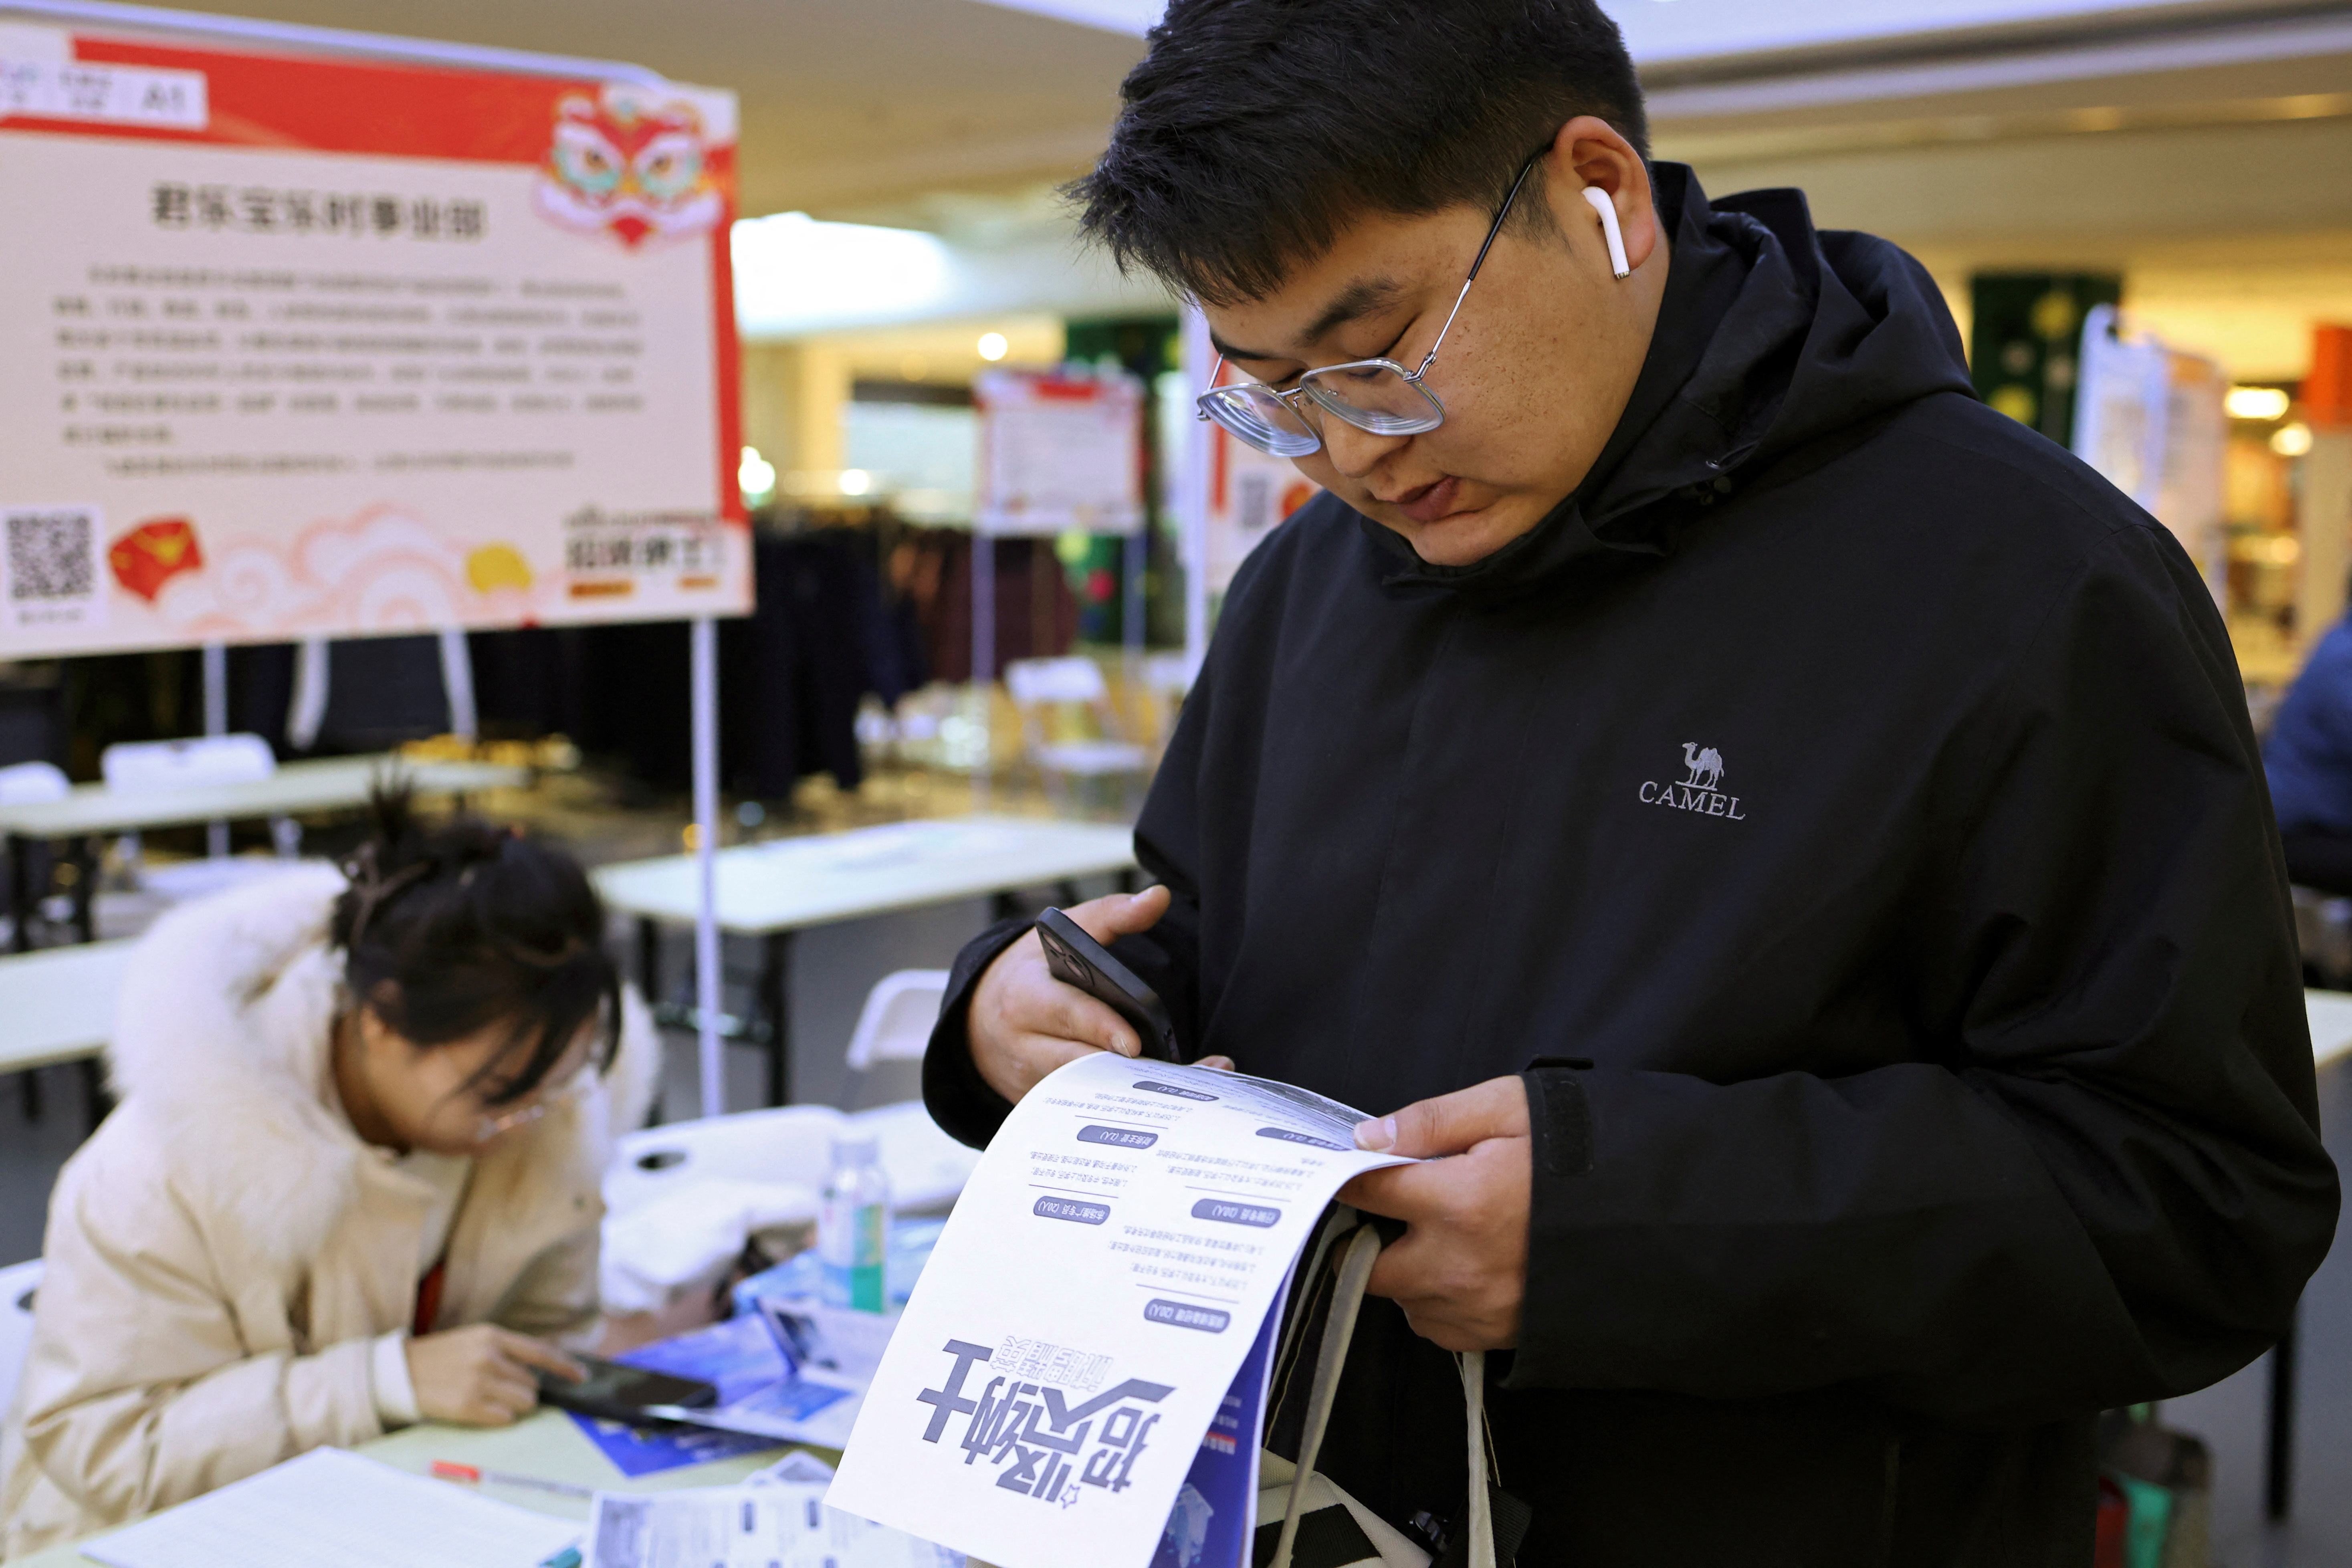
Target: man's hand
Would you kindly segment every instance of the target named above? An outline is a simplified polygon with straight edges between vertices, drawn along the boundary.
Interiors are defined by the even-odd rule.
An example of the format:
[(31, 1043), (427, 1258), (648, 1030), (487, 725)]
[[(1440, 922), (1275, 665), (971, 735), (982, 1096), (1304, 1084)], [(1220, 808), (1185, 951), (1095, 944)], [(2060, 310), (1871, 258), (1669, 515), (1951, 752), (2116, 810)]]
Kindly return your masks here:
[[(984, 1080), (1007, 1100), (1016, 1102), (1041, 1079), (1064, 1064), (1089, 1052), (1107, 1049), (1134, 1058), (1142, 1049), (1134, 1029), (1107, 1005), (1052, 976), (1034, 930), (1024, 934), (993, 961), (974, 989), (969, 1010), (968, 1036), (974, 1062)], [(1149, 931), (1168, 910), (1171, 894), (1157, 885), (1135, 895), (1114, 894), (1076, 905), (1064, 911), (1098, 942), (1108, 946), (1116, 937)], [(1230, 1060), (1213, 1057), (1199, 1065), (1230, 1068)]]
[(1525, 1281), (1532, 1165), (1528, 1111), (1524, 1083), (1507, 1076), (1407, 1107), (1391, 1116), (1360, 1123), (1355, 1132), (1359, 1147), (1430, 1159), (1433, 1163), (1364, 1173), (1340, 1189), (1339, 1199), (1365, 1212), (1408, 1222), (1407, 1235), (1382, 1250), (1370, 1278), (1369, 1291), (1398, 1301), (1415, 1332), (1449, 1351), (1507, 1349), (1517, 1343)]
[(583, 1366), (545, 1342), (489, 1324), (477, 1324), (412, 1339), (405, 1351), (416, 1407), (423, 1418), (480, 1426), (508, 1426), (538, 1406), (538, 1392), (532, 1368), (542, 1368), (576, 1382), (586, 1376)]

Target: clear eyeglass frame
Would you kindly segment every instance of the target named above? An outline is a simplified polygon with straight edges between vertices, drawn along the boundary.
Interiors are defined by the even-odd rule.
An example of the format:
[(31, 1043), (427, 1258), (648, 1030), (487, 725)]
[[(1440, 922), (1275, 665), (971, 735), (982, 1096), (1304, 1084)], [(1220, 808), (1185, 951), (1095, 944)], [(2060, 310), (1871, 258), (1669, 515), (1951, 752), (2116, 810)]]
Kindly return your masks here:
[(586, 1100), (598, 1085), (599, 1074), (593, 1063), (586, 1063), (567, 1080), (555, 1087), (541, 1090), (525, 1103), (509, 1110), (496, 1112), (486, 1110), (478, 1111), (473, 1141), (478, 1144), (486, 1144), (503, 1134), (536, 1121), (555, 1110), (573, 1106)]
[(1195, 419), (1213, 421), (1256, 450), (1286, 459), (1307, 456), (1323, 447), (1319, 419), (1325, 413), (1377, 437), (1424, 434), (1442, 426), (1446, 415), (1441, 399), (1423, 384), (1526, 180), (1548, 147), (1534, 153), (1523, 163), (1500, 205), (1434, 343), (1414, 370), (1384, 357), (1345, 362), (1304, 372), (1297, 387), (1286, 390), (1254, 382), (1218, 385), (1226, 360), (1220, 354), (1212, 372), (1211, 387), (1196, 398)]

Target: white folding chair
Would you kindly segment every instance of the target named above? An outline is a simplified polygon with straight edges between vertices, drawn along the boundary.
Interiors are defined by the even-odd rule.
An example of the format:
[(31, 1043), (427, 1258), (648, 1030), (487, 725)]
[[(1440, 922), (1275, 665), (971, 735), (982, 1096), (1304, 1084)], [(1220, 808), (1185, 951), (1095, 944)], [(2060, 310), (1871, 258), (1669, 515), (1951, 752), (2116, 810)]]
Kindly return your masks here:
[[(859, 1110), (846, 1119), (851, 1125), (879, 1139), (881, 1161), (890, 1180), (894, 1201), (901, 1210), (933, 1208), (953, 1201), (979, 1157), (940, 1130), (919, 1100), (906, 1100)], [(869, 992), (845, 1054), (845, 1066), (851, 1075), (863, 1075), (882, 1061), (919, 1061), (924, 1055), (948, 986), (950, 973), (940, 970), (905, 970), (885, 975)], [(845, 1103), (856, 1103), (854, 1088), (845, 1097)]]
[(919, 1060), (923, 1056), (950, 980), (950, 972), (942, 970), (902, 970), (884, 976), (869, 992), (849, 1042), (844, 1064), (850, 1072), (863, 1074), (882, 1060)]
[(33, 1323), (32, 1304), (34, 1292), (44, 1272), (44, 1262), (37, 1258), (0, 1269), (0, 1415), (9, 1409), (29, 1346)]
[[(1108, 684), (1099, 667), (1091, 658), (1074, 657), (1015, 660), (1005, 666), (1006, 687), (1021, 716), (1025, 752), (1043, 778), (1049, 796), (1059, 805), (1063, 801), (1066, 778), (1118, 779), (1122, 784), (1147, 773), (1150, 766), (1149, 749), (1126, 738), (1125, 727), (1109, 700)], [(1055, 740), (1050, 723), (1055, 711), (1087, 709), (1098, 733), (1095, 738)]]
[(829, 1106), (789, 1106), (667, 1124), (624, 1135), (603, 1184), (608, 1211), (617, 1215), (703, 1178), (800, 1185), (814, 1191), (821, 1189), (830, 1168), (832, 1140), (842, 1125), (842, 1112)]

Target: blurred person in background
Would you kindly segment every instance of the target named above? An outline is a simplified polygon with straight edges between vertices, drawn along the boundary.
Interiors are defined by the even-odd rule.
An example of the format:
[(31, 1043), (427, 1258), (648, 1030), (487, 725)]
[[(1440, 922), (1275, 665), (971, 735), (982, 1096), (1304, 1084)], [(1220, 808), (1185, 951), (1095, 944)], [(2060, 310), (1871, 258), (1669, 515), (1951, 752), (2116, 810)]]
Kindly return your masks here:
[[(2092, 1557), (2097, 1412), (2207, 1386), (2274, 1343), (2335, 1231), (2338, 1182), (2323, 1146), (2286, 882), (2234, 658), (2210, 594), (2170, 533), (2069, 453), (1976, 400), (1941, 292), (1916, 260), (1868, 235), (1818, 229), (1794, 190), (1710, 198), (1686, 166), (1649, 160), (1641, 90), (1615, 26), (1590, 0), (1174, 0), (1129, 79), (1108, 151), (1079, 190), (1088, 233), (1200, 304), (1228, 377), (1201, 411), (1326, 488), (1243, 564), (1136, 831), (1138, 858), (1163, 886), (1073, 911), (1170, 1005), (1184, 1050), (1371, 1109), (1359, 1143), (1435, 1159), (1354, 1180), (1342, 1199), (1391, 1222), (1321, 1452), (1330, 1478), (1401, 1528), (1459, 1545), (1467, 1513), (1459, 1352), (1484, 1351), (1496, 1479), (1531, 1508), (1519, 1568), (2078, 1566)], [(941, 1125), (976, 1142), (1059, 1063), (1137, 1042), (1112, 1011), (1050, 976), (1033, 933), (1008, 922), (964, 950), (926, 1062), (926, 1096)]]
[(503, 1426), (536, 1406), (536, 1374), (580, 1375), (562, 1348), (596, 1335), (601, 1179), (614, 1137), (644, 1121), (657, 1054), (650, 1020), (604, 949), (604, 910), (583, 869), (564, 853), (472, 819), (426, 825), (399, 791), (378, 796), (374, 835), (347, 868), (297, 870), (167, 914), (144, 939), (126, 974), (108, 1066), (121, 1102), (63, 1171), (52, 1196), (29, 1359), (0, 1437), (0, 1557), (22, 1555), (172, 1505), (322, 1445), (353, 1446), (419, 1419)]
[(2295, 882), (2331, 894), (2352, 895), (2352, 621), (2342, 621), (2325, 633), (2275, 715), (2263, 754), (2289, 873)]

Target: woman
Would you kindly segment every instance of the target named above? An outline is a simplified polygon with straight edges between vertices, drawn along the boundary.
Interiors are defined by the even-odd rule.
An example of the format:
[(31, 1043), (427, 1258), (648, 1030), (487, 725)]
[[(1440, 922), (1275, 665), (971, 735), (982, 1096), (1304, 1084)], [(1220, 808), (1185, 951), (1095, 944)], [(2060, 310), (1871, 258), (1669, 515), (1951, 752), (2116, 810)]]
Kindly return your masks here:
[(537, 1372), (578, 1375), (556, 1342), (594, 1335), (601, 1177), (614, 1136), (642, 1121), (657, 1056), (650, 1022), (603, 950), (604, 910), (579, 865), (560, 852), (472, 820), (425, 826), (398, 794), (376, 801), (377, 832), (345, 870), (300, 869), (167, 915), (134, 953), (123, 985), (109, 1068), (121, 1103), (63, 1170), (52, 1198), (32, 1342), (15, 1405), (0, 1430), (0, 1558), (23, 1554), (171, 1505), (321, 1445), (352, 1446), (417, 1419), (503, 1425), (534, 1407)]

